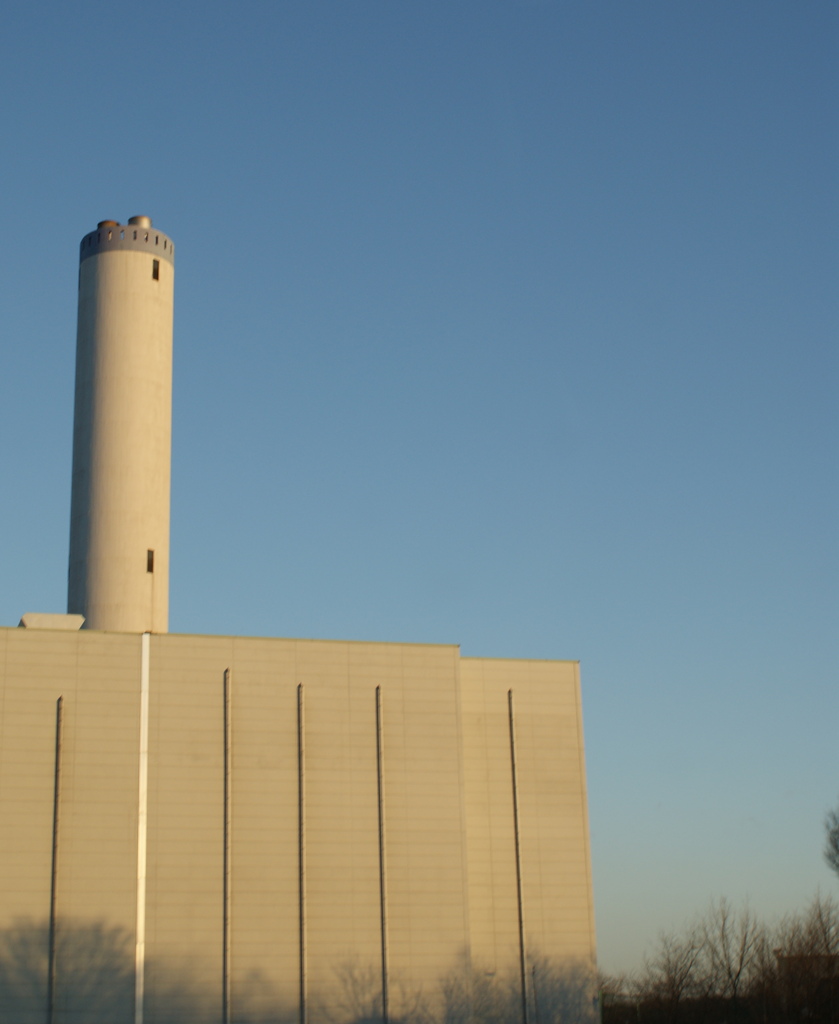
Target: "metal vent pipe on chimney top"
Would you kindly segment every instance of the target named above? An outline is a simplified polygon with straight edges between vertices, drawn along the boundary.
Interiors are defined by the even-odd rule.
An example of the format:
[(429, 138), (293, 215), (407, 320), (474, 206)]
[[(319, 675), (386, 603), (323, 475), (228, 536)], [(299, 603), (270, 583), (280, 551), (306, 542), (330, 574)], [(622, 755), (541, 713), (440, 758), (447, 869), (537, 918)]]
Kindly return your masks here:
[(149, 217), (131, 217), (127, 225), (105, 220), (81, 240), (80, 255), (68, 597), (68, 613), (85, 615), (85, 628), (111, 631), (165, 633), (168, 629), (168, 606), (174, 250), (170, 237), (153, 228)]

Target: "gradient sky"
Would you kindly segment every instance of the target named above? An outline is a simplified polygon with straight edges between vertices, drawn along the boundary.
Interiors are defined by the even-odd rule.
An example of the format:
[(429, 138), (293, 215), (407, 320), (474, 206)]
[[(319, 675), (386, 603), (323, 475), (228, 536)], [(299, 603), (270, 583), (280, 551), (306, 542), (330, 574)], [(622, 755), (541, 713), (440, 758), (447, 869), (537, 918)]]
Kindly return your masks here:
[(101, 219), (146, 214), (177, 243), (171, 631), (458, 643), (466, 655), (581, 659), (599, 954), (606, 971), (633, 968), (662, 929), (677, 928), (721, 894), (770, 920), (838, 887), (821, 858), (823, 813), (839, 799), (837, 364), (839, 6), (820, 0), (401, 2), (16, 3), (2, 17), (0, 64), (3, 187), (0, 550), (0, 623), (15, 626), (22, 612), (65, 610), (78, 242)]

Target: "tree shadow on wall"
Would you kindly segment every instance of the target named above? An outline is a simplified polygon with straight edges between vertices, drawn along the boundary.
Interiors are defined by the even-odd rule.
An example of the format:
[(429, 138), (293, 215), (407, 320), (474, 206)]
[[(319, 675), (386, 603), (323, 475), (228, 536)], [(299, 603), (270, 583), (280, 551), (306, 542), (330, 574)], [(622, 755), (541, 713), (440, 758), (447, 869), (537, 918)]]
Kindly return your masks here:
[[(357, 958), (349, 958), (334, 968), (335, 988), (326, 1000), (313, 998), (314, 1019), (323, 1020), (325, 1024), (382, 1024), (384, 1017), (380, 966), (362, 965)], [(388, 998), (388, 1024), (438, 1024), (440, 1017), (434, 1010), (435, 999), (427, 997), (422, 987), (411, 987), (395, 972), (390, 975)]]
[[(94, 924), (58, 929), (56, 935), (56, 959), (54, 1001), (55, 1019), (81, 1024), (110, 1020), (117, 1022), (133, 1020), (134, 978), (131, 938), (123, 929)], [(0, 1020), (5, 1024), (42, 1024), (46, 1020), (49, 926), (19, 920), (13, 927), (0, 932)]]
[(533, 1008), (529, 1018), (536, 1024), (561, 1024), (565, 1022), (592, 1022), (598, 1017), (596, 979), (590, 967), (578, 961), (570, 960), (561, 962), (534, 953), (528, 960), (528, 973), (529, 1001)]
[[(124, 929), (100, 923), (62, 922), (57, 930), (54, 1024), (134, 1024), (134, 936)], [(506, 971), (490, 972), (471, 962), (465, 953), (438, 983), (424, 990), (404, 984), (395, 972), (389, 981), (389, 1024), (519, 1024), (523, 1017), (519, 973), (513, 964)], [(0, 933), (0, 1024), (46, 1024), (49, 926), (23, 919)], [(211, 985), (198, 979), (189, 960), (146, 961), (146, 994), (144, 1019), (147, 1024), (219, 1024), (221, 1013), (218, 979), (213, 976)], [(532, 956), (528, 966), (528, 1019), (531, 1024), (593, 1023), (593, 974), (584, 965)], [(381, 970), (350, 959), (335, 967), (335, 985), (311, 994), (310, 1020), (322, 1024), (382, 1024)], [(239, 1024), (296, 1024), (299, 1018), (296, 1000), (283, 999), (267, 977), (256, 971), (234, 985), (232, 1020)]]
[[(471, 961), (468, 953), (463, 953), (452, 968), (429, 991), (407, 985), (396, 972), (391, 973), (388, 998), (388, 1024), (521, 1024), (524, 1018), (519, 966), (510, 965), (503, 971), (490, 971)], [(595, 998), (596, 990), (594, 973), (590, 965), (576, 960), (557, 960), (533, 954), (528, 959), (527, 982), (527, 1021), (531, 1024), (592, 1024), (597, 1018)], [(380, 969), (349, 958), (334, 970), (336, 987), (328, 1002), (318, 1006), (314, 1018), (333, 1024), (382, 1024), (383, 1006)]]
[[(57, 928), (54, 1003), (54, 1024), (133, 1024), (135, 992), (134, 936), (129, 931), (102, 923), (63, 922)], [(49, 925), (20, 919), (11, 927), (0, 932), (0, 1024), (45, 1024), (47, 1017), (47, 985), (49, 950)], [(163, 964), (150, 958), (146, 963), (147, 996), (144, 1015), (147, 1024), (218, 1024), (221, 1016), (220, 998), (190, 978), (190, 964)], [(247, 989), (238, 995), (235, 1017), (237, 1024), (287, 1024), (297, 1020), (297, 1011), (290, 1008), (257, 972), (248, 979)], [(270, 1009), (254, 1010), (252, 997), (257, 997), (261, 1005)]]
[[(519, 1024), (524, 1018), (520, 970), (517, 965), (510, 965), (503, 971), (488, 970), (479, 963), (471, 962), (465, 954), (458, 966), (440, 980), (441, 1006), (440, 1024)], [(594, 973), (588, 964), (575, 960), (555, 960), (538, 954), (529, 956), (527, 967), (527, 1020), (532, 1024), (593, 1024), (597, 1017), (595, 1000), (596, 990)]]

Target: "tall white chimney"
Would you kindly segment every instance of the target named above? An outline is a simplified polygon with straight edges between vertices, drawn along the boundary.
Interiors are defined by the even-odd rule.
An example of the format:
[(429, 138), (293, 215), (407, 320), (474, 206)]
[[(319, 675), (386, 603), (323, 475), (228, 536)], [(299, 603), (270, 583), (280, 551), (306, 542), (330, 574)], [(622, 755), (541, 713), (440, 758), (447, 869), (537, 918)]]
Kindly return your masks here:
[(126, 225), (104, 220), (81, 241), (80, 256), (68, 598), (68, 613), (85, 615), (85, 628), (114, 631), (165, 633), (168, 629), (168, 609), (174, 248), (170, 238), (152, 227), (149, 217), (131, 217)]

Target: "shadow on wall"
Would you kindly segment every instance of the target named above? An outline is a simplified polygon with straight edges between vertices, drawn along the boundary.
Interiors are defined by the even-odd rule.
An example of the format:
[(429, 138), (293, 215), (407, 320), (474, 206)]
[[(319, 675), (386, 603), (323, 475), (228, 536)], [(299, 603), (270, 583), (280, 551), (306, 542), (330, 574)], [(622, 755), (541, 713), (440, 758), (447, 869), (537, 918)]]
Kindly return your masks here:
[[(461, 963), (441, 979), (442, 1013), (430, 1019), (435, 1023), (446, 1024), (520, 1024), (525, 1019), (519, 969), (512, 967), (503, 972), (484, 971), (479, 963), (470, 965), (465, 955)], [(527, 969), (527, 1021), (532, 1024), (592, 1024), (597, 1019), (595, 979), (590, 966), (576, 961), (557, 962), (536, 953), (529, 958)]]
[[(129, 1019), (133, 1013), (134, 977), (129, 935), (119, 929), (96, 924), (58, 931), (56, 937), (55, 1018), (77, 1021), (81, 1024), (109, 1019), (117, 1022)], [(0, 1020), (14, 1024), (45, 1021), (49, 946), (49, 926), (20, 921), (0, 934)]]
[[(134, 1024), (135, 981), (133, 935), (126, 930), (101, 923), (60, 923), (57, 929), (54, 1024)], [(49, 949), (49, 926), (24, 920), (0, 933), (0, 1024), (45, 1024), (47, 1017), (47, 984)], [(146, 1024), (216, 1024), (220, 1019), (218, 1000), (202, 990), (178, 965), (163, 965), (149, 958), (145, 965), (149, 993), (144, 1014)], [(284, 1006), (273, 992), (271, 1014), (249, 1014), (246, 1000), (236, 1024), (291, 1024), (298, 1020), (297, 1009)], [(254, 977), (251, 992), (264, 996), (266, 985)]]
[[(128, 931), (107, 925), (63, 922), (57, 931), (54, 1024), (134, 1024), (134, 940)], [(471, 964), (465, 953), (446, 975), (426, 991), (407, 988), (397, 977), (390, 979), (388, 995), (388, 1024), (520, 1024), (524, 1017), (518, 971), (489, 972)], [(49, 941), (47, 925), (21, 921), (0, 933), (0, 1024), (45, 1024)], [(560, 964), (536, 955), (528, 964), (527, 1021), (531, 1024), (593, 1024), (595, 1017), (593, 974), (587, 966), (572, 962)], [(188, 966), (148, 960), (146, 964), (147, 993), (144, 1024), (221, 1024), (221, 1010), (217, 994), (207, 992), (189, 976)], [(383, 1004), (380, 972), (351, 958), (336, 967), (334, 988), (328, 993), (310, 993), (309, 1024), (383, 1024)], [(298, 1024), (298, 1004), (282, 997), (258, 971), (233, 991), (232, 1024)]]

